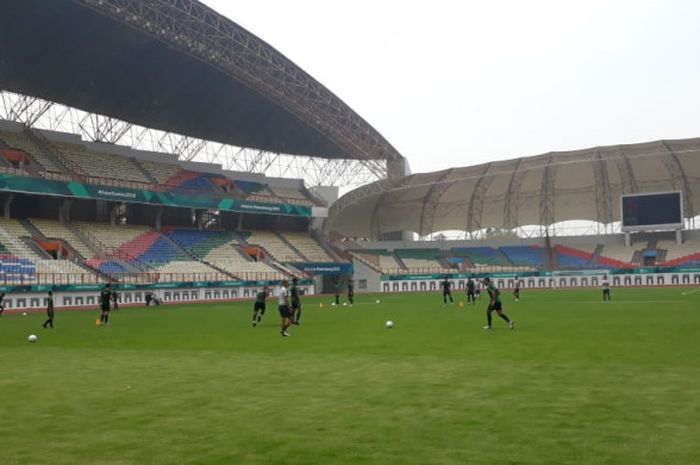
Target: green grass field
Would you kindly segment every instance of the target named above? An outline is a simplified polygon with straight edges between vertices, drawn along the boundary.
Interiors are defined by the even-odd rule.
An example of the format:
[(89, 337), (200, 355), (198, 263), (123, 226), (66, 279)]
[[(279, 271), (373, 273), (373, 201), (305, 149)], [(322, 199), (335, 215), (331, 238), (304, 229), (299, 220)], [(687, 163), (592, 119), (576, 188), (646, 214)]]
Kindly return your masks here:
[[(700, 465), (700, 291), (669, 289), (613, 289), (613, 303), (602, 303), (599, 290), (524, 291), (521, 303), (504, 294), (504, 310), (516, 321), (516, 329), (508, 332), (503, 321), (495, 319), (493, 332), (483, 331), (485, 301), (475, 307), (443, 306), (439, 293), (380, 296), (359, 296), (353, 309), (330, 307), (330, 298), (306, 298), (302, 326), (291, 328), (291, 338), (279, 337), (277, 309), (271, 299), (262, 326), (251, 328), (249, 302), (125, 309), (113, 313), (109, 327), (95, 327), (96, 312), (57, 312), (55, 330), (41, 328), (44, 314), (5, 315), (0, 318), (0, 461), (3, 465), (244, 464), (571, 464)], [(36, 345), (26, 342), (30, 332), (40, 336)], [(396, 321), (394, 330), (383, 328), (387, 318)]]

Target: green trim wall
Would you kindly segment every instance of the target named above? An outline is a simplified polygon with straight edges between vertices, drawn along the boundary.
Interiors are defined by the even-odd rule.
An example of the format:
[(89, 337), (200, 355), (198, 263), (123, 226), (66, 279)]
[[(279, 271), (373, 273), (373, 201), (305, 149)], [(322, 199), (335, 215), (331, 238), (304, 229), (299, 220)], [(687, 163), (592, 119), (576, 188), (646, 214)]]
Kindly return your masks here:
[(218, 198), (197, 194), (193, 195), (176, 191), (161, 192), (120, 187), (106, 186), (80, 183), (76, 181), (68, 182), (5, 174), (0, 174), (0, 191), (6, 192), (57, 196), (70, 198), (107, 200), (158, 206), (163, 206), (220, 210), (236, 212), (304, 217), (311, 217), (311, 207), (298, 205), (257, 202), (231, 198)]
[[(218, 281), (214, 282), (194, 281), (192, 282), (182, 282), (147, 284), (113, 284), (112, 287), (117, 290), (143, 290), (197, 288), (227, 288), (250, 287), (273, 286), (279, 285), (282, 281)], [(59, 292), (97, 292), (105, 286), (94, 284), (85, 285), (79, 284), (71, 285), (10, 285), (0, 286), (0, 292), (11, 293), (46, 292), (50, 291)], [(311, 285), (314, 283), (310, 280), (301, 280), (300, 285)]]
[(482, 278), (486, 277), (497, 278), (514, 278), (537, 277), (582, 276), (608, 274), (612, 275), (629, 274), (641, 274), (696, 273), (700, 272), (700, 268), (693, 268), (671, 267), (667, 268), (659, 267), (653, 267), (649, 268), (625, 269), (610, 270), (606, 269), (545, 271), (513, 272), (499, 272), (436, 274), (402, 275), (381, 275), (381, 281), (409, 281), (432, 280), (442, 280), (446, 276), (450, 279)]

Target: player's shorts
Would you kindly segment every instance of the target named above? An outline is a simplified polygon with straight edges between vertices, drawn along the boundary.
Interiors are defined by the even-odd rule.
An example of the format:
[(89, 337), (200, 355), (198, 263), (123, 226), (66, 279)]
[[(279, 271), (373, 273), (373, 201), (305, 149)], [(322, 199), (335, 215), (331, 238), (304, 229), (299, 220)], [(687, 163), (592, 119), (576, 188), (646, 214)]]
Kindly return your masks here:
[(488, 310), (491, 311), (502, 311), (502, 302), (499, 301), (489, 305)]
[(279, 308), (279, 312), (281, 317), (284, 318), (291, 318), (292, 314), (288, 305), (280, 305)]
[(468, 291), (467, 294), (468, 297), (472, 297), (472, 299), (475, 295), (475, 292), (473, 291)]
[(101, 311), (104, 312), (108, 312), (110, 311), (110, 307), (108, 306), (106, 306), (102, 305), (101, 307)]
[(301, 309), (301, 304), (299, 300), (292, 300), (291, 305), (292, 310), (296, 310)]
[(256, 301), (254, 305), (254, 310), (255, 312), (260, 311), (263, 315), (265, 312), (266, 308), (266, 304), (263, 302), (258, 302)]

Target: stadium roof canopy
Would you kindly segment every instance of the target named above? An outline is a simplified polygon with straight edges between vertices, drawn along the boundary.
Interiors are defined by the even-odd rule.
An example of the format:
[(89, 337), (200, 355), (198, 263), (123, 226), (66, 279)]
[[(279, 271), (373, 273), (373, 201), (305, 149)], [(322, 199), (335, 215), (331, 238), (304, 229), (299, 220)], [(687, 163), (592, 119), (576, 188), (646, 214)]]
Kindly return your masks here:
[(694, 218), (700, 211), (700, 138), (602, 147), (566, 152), (557, 152), (435, 172), (417, 174), (394, 180), (383, 185), (379, 182), (361, 187), (343, 196), (332, 207), (325, 229), (350, 236), (377, 237), (381, 234), (396, 231), (410, 231), (425, 235), (435, 232), (450, 230), (478, 231), (485, 228), (511, 229), (528, 225), (550, 225), (569, 220), (586, 220), (609, 224), (620, 220), (620, 195), (628, 193), (682, 191), (686, 218)]
[(400, 154), (372, 127), (336, 96), (271, 46), (236, 24), (195, 0), (8, 0), (2, 2), (0, 17), (0, 88), (152, 128), (217, 142), (272, 152), (337, 159), (383, 160), (400, 158)]

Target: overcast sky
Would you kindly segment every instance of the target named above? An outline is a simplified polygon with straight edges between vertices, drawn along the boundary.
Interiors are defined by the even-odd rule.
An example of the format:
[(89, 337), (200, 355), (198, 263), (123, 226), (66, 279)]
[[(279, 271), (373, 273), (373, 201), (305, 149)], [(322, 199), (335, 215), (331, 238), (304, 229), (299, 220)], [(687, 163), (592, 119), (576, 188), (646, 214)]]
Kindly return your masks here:
[(414, 173), (554, 151), (659, 139), (700, 136), (700, 1), (687, 0), (485, 1), (405, 1), (257, 0), (253, 1), (208, 0), (204, 2), (272, 45), (336, 94), (388, 139), (409, 160)]

